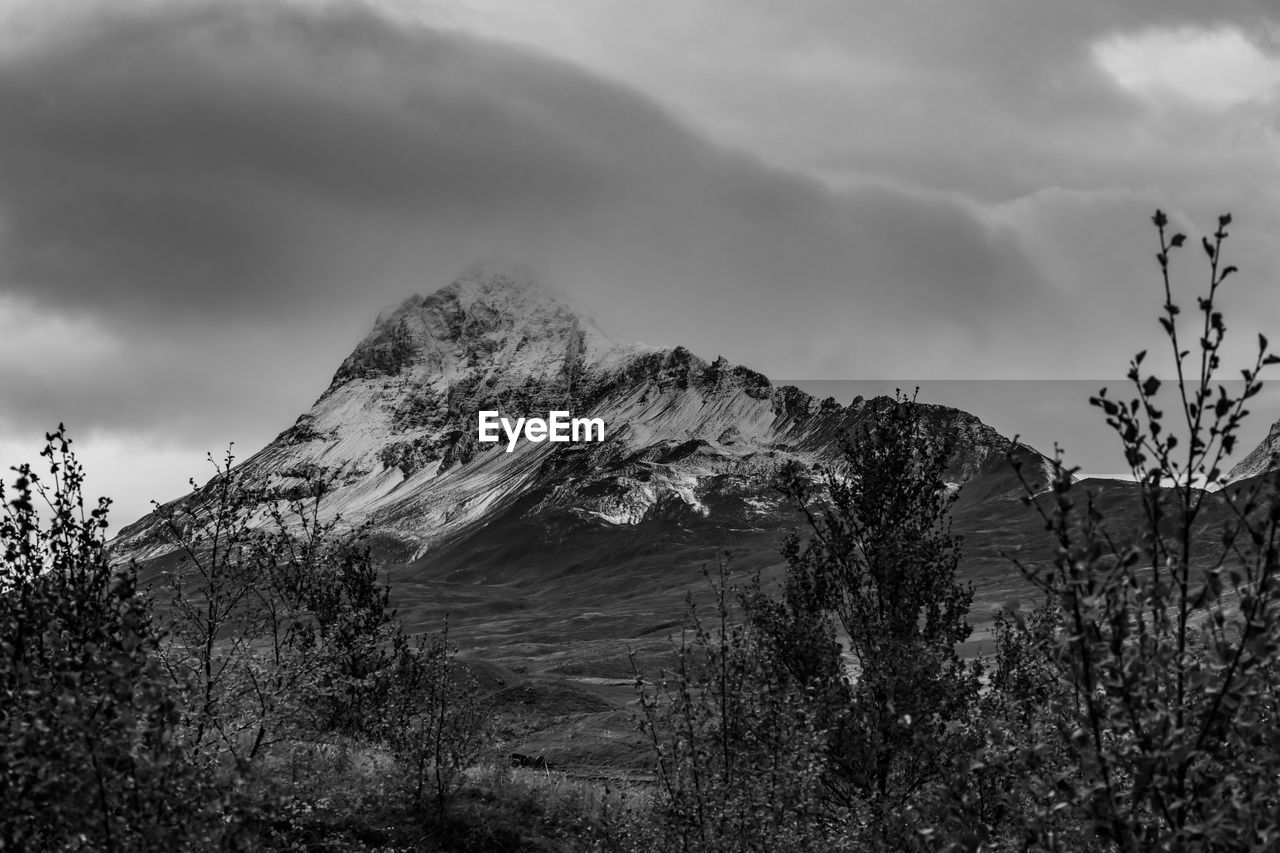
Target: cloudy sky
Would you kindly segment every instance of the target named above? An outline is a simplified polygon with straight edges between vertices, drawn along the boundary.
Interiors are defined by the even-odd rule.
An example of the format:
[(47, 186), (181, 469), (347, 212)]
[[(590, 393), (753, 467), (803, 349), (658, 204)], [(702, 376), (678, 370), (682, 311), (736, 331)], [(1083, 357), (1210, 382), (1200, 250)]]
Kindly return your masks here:
[[(1260, 330), (1280, 340), (1280, 150), (1280, 16), (1271, 0), (1080, 2), (1045, 0), (817, 0), (787, 4), (757, 0), (381, 0), (377, 2), (87, 2), (0, 0), (0, 463), (33, 457), (43, 431), (65, 420), (90, 467), (92, 489), (115, 494), (121, 524), (179, 491), (210, 449), (257, 450), (311, 403), (381, 309), (411, 294), (438, 289), (475, 259), (501, 257), (526, 263), (620, 337), (723, 355), (783, 379), (1115, 379), (1136, 349), (1157, 344), (1159, 291), (1150, 214), (1159, 205), (1196, 239), (1227, 209), (1235, 215), (1230, 259), (1242, 269), (1223, 296), (1239, 362)], [(1188, 305), (1204, 275), (1203, 258), (1187, 251), (1174, 280)], [(1010, 405), (976, 413), (1011, 433)], [(1072, 446), (1074, 426), (1032, 440)]]

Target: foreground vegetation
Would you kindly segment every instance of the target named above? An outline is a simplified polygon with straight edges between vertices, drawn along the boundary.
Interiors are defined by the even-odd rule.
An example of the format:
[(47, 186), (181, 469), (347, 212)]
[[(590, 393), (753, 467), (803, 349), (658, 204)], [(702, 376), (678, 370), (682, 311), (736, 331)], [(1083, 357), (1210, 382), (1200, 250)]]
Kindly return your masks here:
[(816, 484), (807, 471), (783, 470), (779, 483), (806, 521), (782, 546), (788, 570), (779, 590), (756, 581), (731, 589), (722, 564), (711, 609), (694, 607), (669, 671), (637, 674), (638, 724), (652, 752), (653, 783), (612, 786), (510, 765), (498, 745), (492, 710), (446, 634), (410, 638), (399, 625), (361, 533), (321, 519), (327, 479), (318, 471), (305, 494), (257, 494), (239, 479), (228, 455), (191, 503), (159, 509), (180, 563), (143, 588), (136, 567), (112, 567), (103, 541), (109, 503), (85, 506), (82, 474), (62, 429), (50, 435), (43, 468), (17, 467), (0, 523), (0, 850), (564, 850), (637, 851), (914, 850), (1268, 850), (1280, 847), (1280, 501), (1271, 482), (1226, 489), (1223, 472), (1264, 366), (1278, 362), (1263, 337), (1237, 394), (1218, 381), (1225, 328), (1218, 289), (1236, 270), (1221, 261), (1229, 216), (1202, 243), (1211, 271), (1188, 334), (1167, 275), (1172, 254), (1186, 243), (1157, 211), (1164, 326), (1178, 380), (1163, 391), (1140, 352), (1130, 364), (1131, 395), (1093, 399), (1121, 441), (1136, 483), (1137, 514), (1109, 517), (1058, 456), (1046, 482), (1028, 469), (1026, 503), (1056, 545), (1051, 561), (1017, 565), (1039, 595), (1030, 611), (1013, 605), (996, 620), (996, 656), (983, 663), (959, 659), (973, 592), (956, 577), (963, 543), (949, 530), (951, 437), (925, 431), (914, 399), (898, 396)]

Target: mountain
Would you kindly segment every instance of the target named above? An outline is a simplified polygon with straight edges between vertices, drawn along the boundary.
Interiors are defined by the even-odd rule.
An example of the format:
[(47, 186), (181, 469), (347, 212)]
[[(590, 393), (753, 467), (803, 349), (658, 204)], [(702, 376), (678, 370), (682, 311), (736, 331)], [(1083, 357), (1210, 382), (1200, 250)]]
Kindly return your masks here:
[[(842, 434), (857, 435), (891, 401), (819, 399), (720, 357), (709, 362), (686, 349), (644, 347), (617, 341), (517, 267), (476, 267), (427, 297), (415, 296), (382, 314), (310, 409), (238, 468), (248, 483), (282, 497), (297, 495), (318, 471), (333, 479), (323, 513), (370, 526), (375, 552), (388, 568), (401, 618), (412, 628), (433, 628), (447, 615), (458, 639), (524, 667), (532, 657), (556, 671), (616, 675), (628, 667), (622, 642), (656, 648), (682, 617), (686, 591), (708, 589), (699, 572), (729, 555), (734, 576), (778, 575), (780, 539), (802, 520), (773, 487), (778, 466), (795, 461), (811, 472), (840, 458)], [(925, 428), (957, 436), (947, 478), (963, 488), (953, 512), (957, 531), (968, 536), (965, 570), (981, 602), (1005, 601), (1020, 584), (1005, 552), (1035, 537), (1036, 521), (1018, 502), (1025, 489), (1006, 460), (1011, 442), (968, 412), (924, 404)], [(604, 421), (604, 441), (568, 443), (480, 443), (477, 415), (493, 409), (512, 419), (559, 410)], [(175, 560), (154, 513), (125, 528), (112, 544), (114, 556), (161, 568)], [(1043, 485), (1046, 461), (1032, 448), (1020, 447), (1029, 477)], [(201, 489), (170, 503), (197, 510), (210, 496)]]
[[(671, 650), (670, 636), (685, 624), (685, 594), (709, 598), (702, 570), (728, 562), (731, 583), (759, 574), (768, 582), (781, 574), (780, 541), (803, 521), (773, 487), (779, 466), (793, 462), (814, 473), (842, 457), (842, 436), (857, 435), (884, 411), (889, 399), (822, 400), (722, 358), (707, 361), (685, 348), (644, 347), (617, 341), (517, 267), (476, 267), (431, 295), (413, 297), (382, 314), (310, 409), (238, 468), (248, 483), (280, 496), (296, 495), (321, 470), (334, 481), (323, 510), (371, 528), (376, 553), (387, 568), (400, 617), (411, 630), (435, 630), (447, 615), (451, 635), (481, 670), (496, 705), (539, 720), (522, 734), (521, 751), (593, 766), (622, 766), (639, 754), (623, 705), (633, 698), (633, 664), (649, 673)], [(961, 489), (952, 510), (953, 530), (965, 537), (962, 574), (974, 587), (972, 652), (986, 643), (992, 612), (1010, 598), (1032, 597), (1009, 555), (1031, 562), (1051, 558), (1054, 545), (1036, 514), (1020, 504), (1026, 489), (1006, 458), (1010, 449), (1024, 459), (1023, 471), (1036, 490), (1046, 485), (1048, 461), (1032, 448), (1013, 444), (968, 412), (924, 404), (924, 428), (957, 437), (947, 479)], [(488, 443), (478, 441), (478, 411), (495, 410), (510, 418), (562, 410), (604, 422), (603, 441)], [(176, 562), (153, 514), (125, 528), (112, 544), (114, 556), (162, 569)], [(1136, 483), (1085, 480), (1081, 487), (1118, 528), (1140, 525), (1144, 503)], [(1274, 467), (1280, 442), (1280, 425), (1231, 475), (1243, 479)], [(1215, 496), (1200, 522), (1205, 542), (1228, 513)], [(211, 496), (200, 489), (173, 502), (197, 510)]]
[[(410, 629), (436, 629), (447, 614), (451, 635), (503, 673), (494, 684), (519, 685), (552, 703), (542, 710), (554, 717), (565, 712), (565, 695), (577, 696), (584, 714), (604, 700), (610, 709), (630, 695), (631, 655), (647, 660), (669, 653), (668, 635), (683, 624), (686, 591), (707, 595), (702, 569), (728, 559), (733, 579), (781, 572), (780, 539), (802, 521), (774, 487), (778, 466), (794, 461), (812, 472), (840, 458), (842, 435), (857, 435), (891, 401), (819, 399), (720, 357), (707, 362), (687, 349), (643, 347), (617, 341), (517, 267), (476, 267), (429, 296), (415, 296), (382, 314), (310, 409), (238, 468), (248, 483), (280, 496), (296, 495), (318, 471), (333, 479), (323, 512), (370, 526), (375, 552), (387, 567), (400, 616)], [(953, 511), (956, 530), (969, 538), (964, 569), (981, 603), (1003, 603), (1021, 584), (1004, 551), (1033, 539), (1040, 526), (1019, 501), (1025, 490), (1005, 457), (1012, 443), (969, 413), (925, 404), (925, 429), (957, 437), (947, 479), (963, 487)], [(570, 443), (479, 443), (477, 412), (495, 409), (511, 419), (562, 410), (604, 422), (604, 441)], [(112, 544), (113, 554), (158, 570), (176, 562), (154, 513), (125, 528)], [(1042, 486), (1047, 460), (1031, 448), (1019, 447), (1028, 477)], [(211, 496), (199, 489), (169, 504), (198, 510)], [(990, 614), (974, 607), (979, 630)]]
[[(750, 529), (779, 510), (769, 482), (780, 463), (797, 460), (813, 466), (837, 458), (841, 433), (859, 429), (885, 401), (817, 399), (792, 386), (775, 387), (764, 375), (721, 358), (707, 362), (683, 347), (659, 349), (620, 343), (538, 284), (530, 272), (519, 267), (473, 268), (435, 294), (412, 297), (378, 317), (373, 329), (339, 367), (325, 392), (295, 423), (240, 466), (254, 485), (288, 496), (321, 469), (336, 481), (325, 510), (351, 523), (371, 522), (382, 552), (397, 562), (412, 561), (499, 519), (535, 522), (562, 538), (579, 529), (619, 529), (656, 521)], [(930, 428), (956, 430), (959, 440), (951, 468), (952, 479), (988, 493), (1020, 492), (1003, 469), (1008, 440), (963, 411), (927, 406)], [(511, 418), (562, 410), (604, 422), (605, 441), (562, 444), (521, 442), (509, 453), (505, 437), (495, 445), (477, 442), (477, 412), (494, 409)], [(121, 557), (153, 558), (167, 549), (150, 515), (125, 529), (114, 545)], [(200, 501), (198, 493), (178, 500)]]

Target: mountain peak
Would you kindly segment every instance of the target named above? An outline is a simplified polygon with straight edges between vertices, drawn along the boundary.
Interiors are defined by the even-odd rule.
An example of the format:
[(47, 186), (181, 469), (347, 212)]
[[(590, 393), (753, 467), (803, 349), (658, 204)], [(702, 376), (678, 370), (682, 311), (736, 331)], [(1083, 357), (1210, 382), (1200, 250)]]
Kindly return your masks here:
[(382, 312), (375, 323), (375, 328), (397, 321), (407, 314), (425, 309), (439, 312), (447, 306), (461, 307), (465, 311), (478, 304), (496, 311), (516, 312), (541, 303), (572, 312), (562, 299), (543, 288), (537, 275), (531, 268), (509, 261), (484, 261), (471, 264), (449, 284), (425, 295), (414, 295)]
[(525, 266), (509, 262), (473, 264), (448, 285), (425, 296), (413, 296), (380, 314), (371, 331), (339, 368), (326, 394), (351, 381), (384, 379), (412, 372), (417, 380), (431, 380), (477, 369), (490, 376), (507, 368), (518, 368), (540, 374), (539, 365), (559, 370), (566, 359), (607, 360), (609, 355), (624, 349), (591, 320), (579, 316), (563, 299), (541, 285), (535, 273)]

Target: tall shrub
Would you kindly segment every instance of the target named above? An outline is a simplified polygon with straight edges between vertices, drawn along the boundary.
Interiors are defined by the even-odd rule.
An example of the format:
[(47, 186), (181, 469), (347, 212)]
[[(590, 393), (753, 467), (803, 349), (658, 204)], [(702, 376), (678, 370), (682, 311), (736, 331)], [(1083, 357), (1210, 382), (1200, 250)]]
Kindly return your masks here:
[[(1078, 485), (1059, 457), (1050, 493), (1028, 499), (1053, 535), (1057, 553), (1048, 565), (1023, 565), (1026, 576), (1052, 598), (1061, 627), (1055, 636), (1067, 700), (1057, 706), (1057, 731), (1071, 759), (1070, 771), (1046, 787), (1044, 777), (1027, 781), (1052, 791), (1055, 809), (1073, 815), (1093, 848), (1123, 850), (1271, 850), (1280, 844), (1280, 670), (1280, 503), (1270, 480), (1242, 486), (1227, 485), (1224, 470), (1264, 367), (1279, 361), (1260, 334), (1256, 354), (1236, 391), (1220, 380), (1225, 325), (1219, 290), (1236, 269), (1222, 258), (1231, 216), (1220, 216), (1216, 232), (1200, 241), (1209, 265), (1208, 283), (1188, 324), (1174, 299), (1169, 273), (1172, 254), (1187, 243), (1183, 234), (1170, 234), (1167, 216), (1155, 212), (1164, 302), (1159, 319), (1169, 345), (1172, 387), (1151, 372), (1143, 351), (1128, 366), (1129, 393), (1120, 398), (1102, 390), (1092, 399), (1118, 437), (1137, 485), (1130, 514)], [(1031, 834), (1026, 841), (1038, 849), (1061, 849), (1053, 836)]]
[(695, 851), (839, 850), (845, 827), (824, 807), (821, 789), (824, 772), (826, 732), (816, 727), (812, 698), (787, 672), (760, 633), (734, 613), (723, 572), (714, 584), (715, 611), (707, 620), (690, 601), (688, 624), (673, 668), (651, 683), (637, 675), (637, 688), (643, 713), (642, 727), (652, 746), (658, 782), (650, 834), (641, 849)]
[(148, 598), (140, 593), (133, 567), (112, 568), (103, 548), (109, 501), (103, 498), (90, 510), (83, 497), (83, 472), (62, 427), (45, 438), (46, 478), (26, 463), (17, 467), (11, 492), (0, 485), (0, 731), (0, 850), (176, 850), (212, 842), (220, 833), (214, 794), (184, 762), (175, 737), (178, 721), (177, 704), (155, 655), (160, 641)]
[[(973, 591), (957, 579), (962, 543), (951, 531), (949, 512), (958, 493), (945, 479), (953, 440), (926, 428), (920, 404), (899, 394), (881, 408), (861, 434), (846, 437), (841, 461), (824, 472), (816, 491), (808, 474), (793, 467), (784, 473), (783, 488), (806, 518), (807, 538), (792, 534), (782, 548), (788, 564), (782, 600), (770, 603), (758, 598), (752, 612), (793, 675), (839, 705), (823, 709), (833, 732), (829, 754), (831, 769), (848, 802), (870, 802), (876, 810), (902, 811), (951, 759), (949, 728), (966, 717), (978, 695), (978, 667), (961, 661), (955, 647), (971, 634), (966, 618)], [(831, 652), (834, 627), (847, 639), (846, 652), (854, 670), (849, 681)]]

